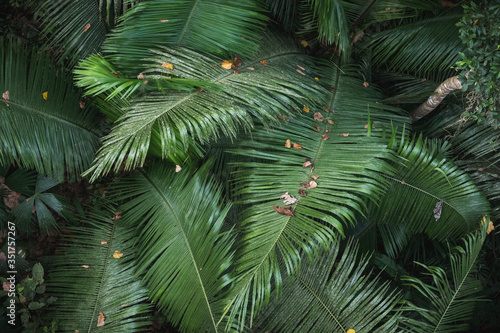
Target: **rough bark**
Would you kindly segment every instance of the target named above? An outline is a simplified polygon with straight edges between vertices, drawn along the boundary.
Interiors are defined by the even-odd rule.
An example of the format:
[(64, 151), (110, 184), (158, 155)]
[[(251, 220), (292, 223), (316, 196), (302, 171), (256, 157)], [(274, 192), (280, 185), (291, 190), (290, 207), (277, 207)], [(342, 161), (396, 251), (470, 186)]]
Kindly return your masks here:
[(427, 100), (409, 114), (413, 122), (414, 122), (420, 119), (428, 114), (433, 111), (450, 92), (458, 89), (462, 89), (462, 85), (457, 76), (452, 77), (447, 79), (442, 83), (438, 87), (434, 92)]

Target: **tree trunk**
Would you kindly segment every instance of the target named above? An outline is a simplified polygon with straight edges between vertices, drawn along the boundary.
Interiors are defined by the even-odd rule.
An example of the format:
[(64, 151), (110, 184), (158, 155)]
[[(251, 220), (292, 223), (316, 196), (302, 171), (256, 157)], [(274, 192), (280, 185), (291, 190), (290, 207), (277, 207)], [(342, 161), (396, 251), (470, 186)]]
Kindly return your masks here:
[(423, 117), (433, 111), (450, 92), (462, 88), (461, 82), (459, 81), (458, 76), (454, 76), (445, 80), (444, 82), (440, 84), (433, 94), (427, 100), (409, 114), (413, 122), (415, 122)]

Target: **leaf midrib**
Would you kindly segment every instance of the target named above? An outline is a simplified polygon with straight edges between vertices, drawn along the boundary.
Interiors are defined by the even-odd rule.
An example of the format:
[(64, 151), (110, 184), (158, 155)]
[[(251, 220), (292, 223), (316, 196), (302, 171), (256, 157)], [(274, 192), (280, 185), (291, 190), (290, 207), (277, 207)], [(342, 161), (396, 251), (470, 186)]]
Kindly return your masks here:
[(160, 189), (156, 184), (146, 173), (141, 171), (142, 175), (158, 194), (170, 211), (176, 222), (177, 226), (179, 226), (182, 236), (190, 255), (194, 270), (198, 279), (208, 310), (209, 316), (211, 318), (213, 327), (215, 333), (217, 330), (217, 325), (212, 315), (212, 311), (204, 285), (200, 275), (198, 267), (190, 245), (184, 230), (183, 225), (177, 214), (173, 207)]
[(200, 0), (196, 0), (194, 4), (193, 5), (188, 17), (187, 18), (185, 24), (181, 33), (179, 39), (177, 43), (177, 47), (181, 45), (188, 28), (191, 23), (196, 7), (197, 7)]

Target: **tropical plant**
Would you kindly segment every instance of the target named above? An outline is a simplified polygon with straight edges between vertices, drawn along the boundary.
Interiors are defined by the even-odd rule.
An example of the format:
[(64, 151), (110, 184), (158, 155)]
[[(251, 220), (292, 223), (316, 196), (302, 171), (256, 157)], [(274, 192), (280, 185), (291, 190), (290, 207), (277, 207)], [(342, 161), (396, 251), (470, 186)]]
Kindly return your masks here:
[[(32, 0), (31, 5), (43, 29), (38, 43), (27, 44), (17, 40), (0, 40), (0, 162), (2, 175), (27, 174), (27, 180), (16, 189), (8, 178), (0, 184), (2, 200), (18, 206), (10, 212), (2, 209), (2, 222), (15, 215), (18, 226), (28, 225), (36, 211), (41, 228), (57, 228), (62, 222), (50, 212), (63, 213), (56, 196), (43, 192), (59, 182), (87, 180), (101, 184), (84, 206), (77, 205), (75, 226), (64, 228), (65, 242), (46, 268), (47, 291), (58, 299), (43, 315), (56, 321), (62, 331), (138, 332), (151, 330), (153, 304), (180, 332), (258, 332), (266, 330), (289, 332), (424, 332), (465, 330), (482, 280), (474, 268), (494, 224), (483, 215), (498, 217), (499, 187), (487, 184), (498, 177), (497, 128), (460, 122), (460, 113), (465, 107), (459, 98), (447, 98), (448, 105), (412, 125), (409, 115), (445, 79), (468, 46), (461, 43), (456, 24), (464, 14), (462, 7), (447, 1), (290, 1), (229, 0), (166, 1)], [(22, 187), (29, 183), (36, 190), (25, 197), (12, 196)], [(282, 32), (279, 23), (266, 24), (276, 18), (288, 32)], [(447, 260), (447, 247), (451, 248), (451, 267)]]

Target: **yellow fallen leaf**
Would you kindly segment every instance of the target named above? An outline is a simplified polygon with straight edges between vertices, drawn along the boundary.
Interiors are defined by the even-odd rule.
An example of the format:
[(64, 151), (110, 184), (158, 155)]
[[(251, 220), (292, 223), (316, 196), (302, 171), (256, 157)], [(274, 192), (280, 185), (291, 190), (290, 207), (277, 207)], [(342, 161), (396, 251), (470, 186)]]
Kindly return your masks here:
[(303, 111), (307, 113), (310, 112), (310, 109), (305, 106), (303, 107)]
[(232, 62), (228, 60), (224, 60), (221, 65), (223, 68), (228, 70), (232, 68)]
[(318, 81), (319, 81), (319, 78), (317, 77), (313, 78)]
[(346, 333), (355, 333), (355, 330), (353, 329), (349, 329), (349, 331), (348, 329)]
[(291, 140), (289, 139), (287, 139), (285, 145), (286, 148), (291, 148)]
[(122, 257), (123, 255), (123, 253), (117, 250), (116, 249), (113, 255), (113, 257), (117, 259)]
[(303, 47), (307, 47), (308, 46), (308, 42), (304, 40), (300, 42)]
[(105, 325), (105, 320), (106, 318), (102, 312), (99, 312), (98, 320), (97, 323), (97, 327), (101, 327)]
[(47, 100), (48, 96), (48, 92), (43, 92), (43, 94), (42, 95), (44, 100)]
[(490, 221), (488, 225), (487, 231), (487, 235), (488, 234), (492, 233), (490, 232), (496, 229), (495, 228), (494, 225), (492, 221)]
[(173, 65), (167, 62), (164, 62), (161, 66), (167, 69), (172, 70), (173, 70)]

